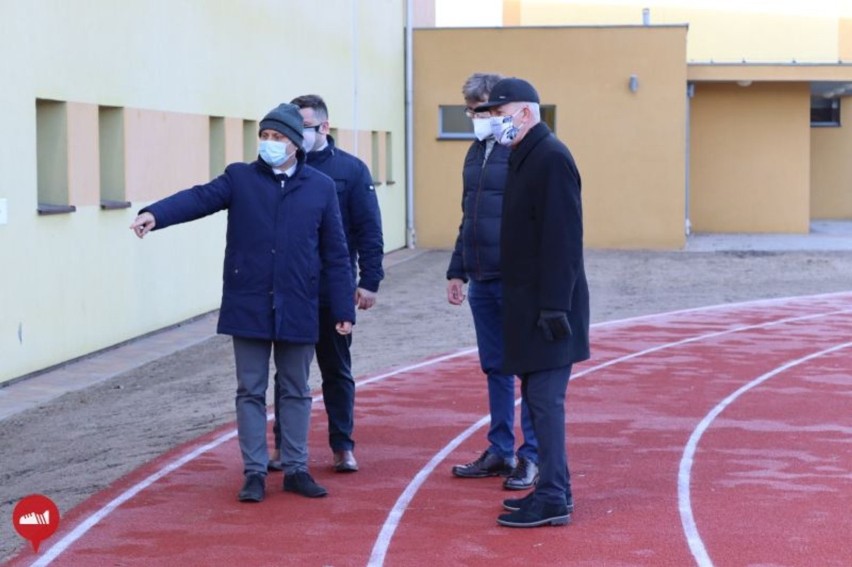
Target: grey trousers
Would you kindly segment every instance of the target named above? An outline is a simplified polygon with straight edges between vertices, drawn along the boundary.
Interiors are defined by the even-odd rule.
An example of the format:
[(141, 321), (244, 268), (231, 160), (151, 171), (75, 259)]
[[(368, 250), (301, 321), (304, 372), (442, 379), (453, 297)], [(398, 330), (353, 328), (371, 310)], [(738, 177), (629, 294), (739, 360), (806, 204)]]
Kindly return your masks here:
[(268, 387), (270, 355), (273, 351), (280, 396), (277, 405), (278, 415), (282, 428), (281, 459), (285, 474), (308, 470), (308, 456), (307, 443), (312, 401), (308, 382), (310, 366), (314, 353), (314, 344), (299, 344), (233, 337), (237, 380), (236, 407), (238, 438), (244, 464), (244, 473), (258, 473), (266, 476), (269, 457), (267, 446), (266, 392)]

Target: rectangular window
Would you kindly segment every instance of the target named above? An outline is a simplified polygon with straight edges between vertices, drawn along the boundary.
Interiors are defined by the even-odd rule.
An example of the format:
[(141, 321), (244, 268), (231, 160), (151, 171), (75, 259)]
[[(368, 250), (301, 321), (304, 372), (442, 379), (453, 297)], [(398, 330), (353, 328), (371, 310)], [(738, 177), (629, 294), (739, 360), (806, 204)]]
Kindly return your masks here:
[(212, 179), (220, 175), (224, 170), (226, 166), (226, 146), (225, 123), (224, 117), (219, 117), (211, 116), (209, 119), (209, 146), (210, 178)]
[[(439, 139), (451, 139), (474, 140), (472, 120), (465, 115), (465, 105), (441, 105), (439, 108)], [(556, 115), (555, 105), (540, 105), (541, 119), (554, 132)]]
[(258, 155), (258, 125), (256, 120), (243, 120), (243, 160), (249, 163), (255, 161)]
[(132, 204), (126, 200), (125, 177), (125, 156), (124, 113), (121, 107), (99, 106), (98, 111), (98, 130), (100, 185), (100, 207), (105, 210), (129, 208)]
[(386, 176), (386, 185), (393, 185), (397, 182), (394, 179), (393, 173), (392, 132), (385, 132), (385, 154)]
[(75, 211), (76, 207), (69, 204), (68, 177), (67, 108), (65, 102), (45, 99), (36, 99), (37, 180), (37, 211), (42, 215), (66, 213)]
[(837, 127), (841, 126), (840, 109), (840, 99), (835, 97), (829, 98), (819, 95), (811, 97), (811, 127)]
[(380, 180), (380, 148), (379, 137), (380, 133), (376, 131), (371, 131), (371, 164), (370, 166), (371, 176), (374, 186), (379, 186), (383, 183)]
[(439, 139), (456, 139), (471, 140), (475, 139), (472, 127), (472, 121), (465, 114), (465, 105), (441, 105), (439, 108), (439, 122), (438, 126), (439, 134)]

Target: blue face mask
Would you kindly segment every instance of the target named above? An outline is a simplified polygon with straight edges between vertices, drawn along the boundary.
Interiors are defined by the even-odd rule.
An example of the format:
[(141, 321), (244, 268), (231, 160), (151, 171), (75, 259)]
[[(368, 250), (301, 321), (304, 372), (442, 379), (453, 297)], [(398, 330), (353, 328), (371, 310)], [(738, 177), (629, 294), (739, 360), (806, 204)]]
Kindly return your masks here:
[(282, 165), (286, 162), (295, 154), (295, 150), (291, 153), (287, 154), (287, 149), (288, 145), (286, 143), (272, 140), (261, 140), (259, 144), (259, 155), (266, 163), (273, 167), (277, 167)]

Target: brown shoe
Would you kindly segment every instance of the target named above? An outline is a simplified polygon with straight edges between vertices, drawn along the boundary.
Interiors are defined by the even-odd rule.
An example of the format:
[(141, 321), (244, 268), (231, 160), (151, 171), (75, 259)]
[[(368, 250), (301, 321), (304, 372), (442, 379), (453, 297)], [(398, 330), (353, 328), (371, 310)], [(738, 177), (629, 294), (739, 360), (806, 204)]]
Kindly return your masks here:
[(358, 471), (358, 465), (352, 450), (346, 450), (342, 451), (334, 451), (334, 468), (336, 472), (354, 472)]

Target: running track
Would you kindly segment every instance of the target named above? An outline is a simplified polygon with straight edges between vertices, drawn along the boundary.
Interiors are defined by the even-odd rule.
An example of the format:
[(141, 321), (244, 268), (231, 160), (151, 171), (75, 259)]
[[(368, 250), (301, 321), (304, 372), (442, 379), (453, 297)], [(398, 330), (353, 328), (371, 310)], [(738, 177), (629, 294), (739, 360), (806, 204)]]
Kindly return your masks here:
[(280, 491), (281, 473), (269, 475), (267, 499), (259, 505), (238, 504), (234, 498), (243, 478), (233, 424), (166, 454), (65, 514), (58, 533), (42, 544), (40, 555), (26, 547), (9, 565), (114, 566), (261, 565), (406, 566), (435, 565), (710, 566), (852, 566), (852, 292), (697, 309), (596, 325), (592, 333), (593, 359), (575, 367), (568, 397), (568, 442), (576, 509), (569, 527), (514, 530), (496, 526), (502, 498), (516, 495), (502, 490), (499, 479), (459, 480), (449, 474), (450, 465), (475, 458), (482, 449), (488, 421), (484, 382), (473, 350), (462, 351), (360, 381), (357, 406), (358, 474), (340, 475), (330, 471), (321, 403), (316, 403), (310, 442), (312, 474), (331, 491), (327, 499), (311, 500)]

